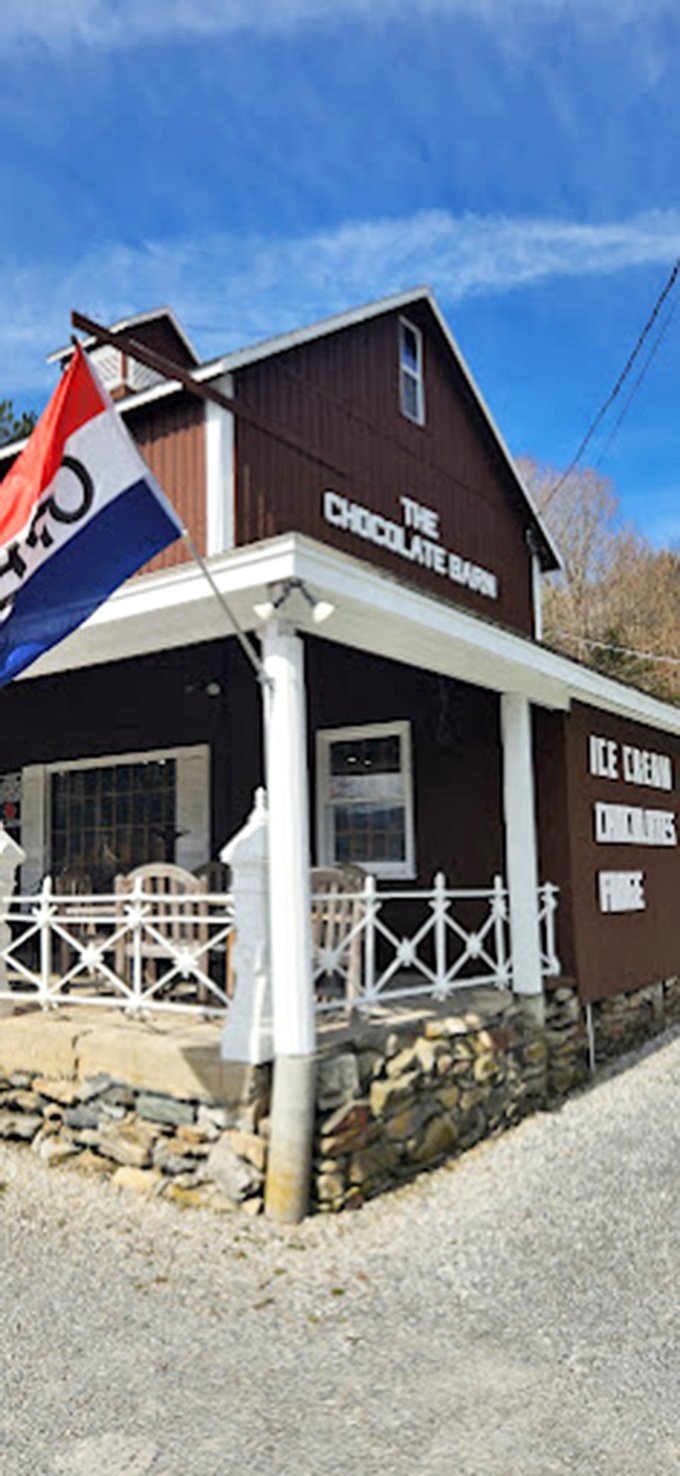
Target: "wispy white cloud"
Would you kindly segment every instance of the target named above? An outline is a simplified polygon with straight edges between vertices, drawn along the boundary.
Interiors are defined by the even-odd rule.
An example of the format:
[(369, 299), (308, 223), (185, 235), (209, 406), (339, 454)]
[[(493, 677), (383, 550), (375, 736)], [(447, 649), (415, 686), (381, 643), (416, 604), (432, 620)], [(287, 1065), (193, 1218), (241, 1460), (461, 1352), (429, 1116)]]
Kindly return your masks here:
[(617, 28), (638, 17), (648, 21), (656, 14), (673, 13), (676, 0), (577, 0), (332, 0), (245, 0), (3, 0), (0, 9), (0, 50), (28, 40), (57, 48), (83, 45), (107, 48), (131, 46), (150, 41), (211, 37), (239, 32), (280, 32), (309, 22), (326, 23), (340, 19), (355, 19), (378, 25), (385, 20), (467, 16), (494, 27), (568, 19), (571, 23), (591, 27)]
[(427, 281), (446, 308), (472, 295), (497, 295), (547, 281), (604, 276), (646, 266), (668, 267), (680, 251), (680, 211), (655, 211), (617, 222), (584, 225), (553, 219), (448, 214), (433, 210), (402, 218), (343, 224), (339, 228), (292, 239), (223, 236), (146, 243), (135, 249), (118, 245), (85, 256), (65, 271), (62, 263), (39, 262), (5, 270), (0, 285), (0, 355), (4, 363), (2, 392), (15, 394), (40, 382), (43, 356), (68, 337), (70, 308), (75, 307), (105, 321), (169, 301), (208, 356), (362, 302)]

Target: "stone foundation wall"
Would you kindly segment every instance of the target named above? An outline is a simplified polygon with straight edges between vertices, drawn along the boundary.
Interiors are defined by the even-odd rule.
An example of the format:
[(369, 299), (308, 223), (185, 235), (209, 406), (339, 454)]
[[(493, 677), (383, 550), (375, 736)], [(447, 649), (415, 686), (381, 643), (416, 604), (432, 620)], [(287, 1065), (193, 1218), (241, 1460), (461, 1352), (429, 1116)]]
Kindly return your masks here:
[(619, 994), (593, 1004), (593, 1016), (596, 1062), (624, 1053), (659, 1033), (668, 1026), (680, 1020), (680, 979), (674, 978), (632, 991)]
[(47, 1164), (73, 1167), (109, 1177), (114, 1184), (148, 1195), (163, 1195), (181, 1206), (204, 1205), (226, 1210), (239, 1205), (252, 1216), (262, 1210), (267, 1148), (270, 1072), (264, 1067), (245, 1072), (243, 1099), (229, 1104), (192, 1100), (137, 1089), (101, 1073), (83, 1080), (18, 1071), (0, 1077), (0, 1139), (26, 1143)]
[[(574, 988), (560, 987), (546, 995), (545, 1026), (538, 1026), (528, 1009), (510, 995), (485, 990), (471, 1008), (448, 1013), (441, 1007), (397, 1012), (385, 1023), (362, 1023), (323, 1035), (318, 1067), (312, 1208), (325, 1213), (354, 1207), (510, 1127), (528, 1113), (568, 1094), (589, 1078), (586, 1014)], [(42, 1070), (31, 1061), (29, 1021), (14, 1049), (14, 1069), (10, 1068), (6, 1046), (4, 1074), (0, 1068), (0, 1138), (26, 1144), (46, 1163), (107, 1175), (113, 1183), (149, 1195), (162, 1195), (180, 1205), (206, 1205), (222, 1211), (239, 1206), (252, 1216), (262, 1211), (270, 1123), (271, 1067), (236, 1068), (231, 1101), (212, 1099), (185, 1064), (169, 1092), (125, 1082), (86, 1064), (98, 1056), (94, 1044), (75, 1053), (58, 1042), (69, 1033), (57, 1016), (48, 1022), (50, 1041), (45, 1038), (44, 1017), (36, 1016), (41, 1025)], [(592, 1012), (597, 1063), (636, 1046), (680, 1018), (680, 978), (596, 1002)], [(140, 1061), (149, 1049), (146, 1036), (137, 1042)], [(155, 1063), (155, 1082), (165, 1077), (160, 1057)], [(44, 1072), (48, 1056), (53, 1074)]]
[(357, 1029), (352, 1040), (326, 1053), (319, 1062), (317, 1094), (318, 1113), (313, 1188), (314, 1206), (323, 1212), (359, 1207), (365, 1200), (398, 1184), (516, 1123), (525, 1114), (545, 1104), (547, 1097), (547, 1051), (543, 1034), (512, 998), (496, 996), (491, 1011), (422, 1017), (382, 1026), (368, 1025)]
[[(640, 1045), (680, 1019), (680, 979), (671, 979), (595, 1002), (592, 1006), (593, 1039), (596, 1066)], [(574, 988), (561, 987), (546, 994), (546, 1031), (548, 1090), (551, 1097), (563, 1096), (586, 1081), (589, 1075), (589, 1055), (586, 1012)]]

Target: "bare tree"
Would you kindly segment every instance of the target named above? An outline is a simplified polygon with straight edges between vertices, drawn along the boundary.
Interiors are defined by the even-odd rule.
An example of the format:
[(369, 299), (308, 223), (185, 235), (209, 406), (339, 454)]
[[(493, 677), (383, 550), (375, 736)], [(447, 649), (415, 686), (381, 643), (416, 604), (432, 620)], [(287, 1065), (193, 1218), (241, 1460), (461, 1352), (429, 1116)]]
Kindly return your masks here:
[(619, 500), (610, 481), (591, 469), (573, 472), (562, 484), (557, 469), (520, 457), (519, 469), (555, 538), (564, 561), (564, 572), (544, 584), (544, 625), (546, 641), (609, 674), (665, 698), (680, 702), (680, 665), (654, 658), (669, 656), (680, 660), (680, 556), (671, 549), (656, 550), (635, 528), (622, 522)]

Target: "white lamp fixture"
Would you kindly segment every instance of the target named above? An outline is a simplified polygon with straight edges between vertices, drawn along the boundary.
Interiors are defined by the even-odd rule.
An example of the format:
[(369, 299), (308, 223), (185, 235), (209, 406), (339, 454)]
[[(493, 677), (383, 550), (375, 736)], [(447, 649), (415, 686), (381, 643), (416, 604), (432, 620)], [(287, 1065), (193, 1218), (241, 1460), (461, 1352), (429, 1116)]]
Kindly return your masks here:
[(258, 618), (265, 622), (271, 619), (274, 614), (281, 610), (292, 593), (298, 591), (311, 609), (312, 620), (315, 625), (320, 625), (335, 612), (335, 607), (332, 602), (314, 598), (300, 578), (290, 578), (284, 582), (280, 591), (276, 596), (260, 603), (256, 603), (253, 608)]

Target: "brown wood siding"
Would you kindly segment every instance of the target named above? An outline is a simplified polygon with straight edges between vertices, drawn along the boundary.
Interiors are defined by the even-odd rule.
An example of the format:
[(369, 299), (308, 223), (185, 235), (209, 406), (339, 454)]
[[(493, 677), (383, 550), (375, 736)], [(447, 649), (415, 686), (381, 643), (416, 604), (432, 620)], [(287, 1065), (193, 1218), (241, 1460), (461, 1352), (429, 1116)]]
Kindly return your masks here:
[[(260, 700), (257, 684), (234, 640), (226, 640), (14, 684), (0, 692), (4, 715), (0, 728), (0, 774), (26, 765), (206, 742), (211, 748), (212, 798), (211, 853), (213, 857), (250, 814), (255, 788), (263, 782)], [(412, 723), (417, 884), (430, 887), (435, 872), (443, 868), (451, 885), (486, 887), (504, 866), (498, 700), (492, 694), (313, 638), (306, 642), (306, 671), (308, 692), (311, 852), (316, 857), (315, 773), (317, 729), (404, 719)], [(204, 692), (208, 682), (219, 683), (221, 694), (212, 698)]]
[[(420, 428), (399, 411), (398, 313), (388, 314), (237, 371), (235, 395), (300, 443), (306, 454), (298, 453), (237, 421), (237, 542), (246, 543), (287, 531), (301, 531), (374, 564), (433, 593), (528, 634), (532, 632), (530, 561), (524, 537), (528, 519), (497, 446), (462, 376), (457, 369), (429, 310), (421, 304), (407, 315), (424, 333), (426, 425)], [(440, 513), (441, 545), (499, 575), (499, 598), (494, 601), (326, 523), (321, 512), (321, 492), (328, 487), (397, 522), (401, 522), (400, 496), (409, 496)]]
[[(188, 395), (175, 395), (132, 411), (125, 416), (126, 423), (148, 465), (165, 493), (186, 524), (201, 552), (205, 554), (207, 527), (205, 438), (205, 415), (203, 403)], [(182, 543), (178, 541), (145, 565), (140, 573), (150, 572), (184, 563), (189, 557)]]
[[(310, 774), (316, 773), (315, 734), (320, 729), (405, 719), (411, 721), (417, 885), (430, 887), (436, 872), (443, 869), (451, 886), (488, 886), (503, 867), (503, 841), (499, 704), (494, 694), (317, 639), (305, 642), (310, 736)], [(316, 827), (314, 823), (312, 852), (316, 853)]]
[[(227, 642), (214, 642), (28, 681), (14, 682), (0, 692), (0, 772), (10, 772), (26, 765), (203, 743), (210, 744), (212, 785), (211, 858), (230, 832), (231, 761), (228, 749), (230, 727), (239, 720), (230, 713), (229, 655)], [(204, 690), (209, 681), (220, 685), (220, 695), (211, 697)], [(249, 732), (251, 743), (257, 749), (257, 739), (251, 725)]]
[(559, 888), (558, 908), (556, 921), (557, 951), (561, 967), (560, 979), (574, 980), (576, 972), (573, 924), (572, 871), (567, 799), (566, 762), (566, 714), (537, 708), (533, 710), (534, 755), (536, 794), (536, 811), (538, 846), (538, 869), (540, 882), (551, 882)]
[[(596, 843), (594, 836), (593, 808), (596, 801), (672, 811), (679, 815), (680, 739), (641, 724), (632, 723), (582, 705), (575, 705), (566, 722), (566, 758), (569, 825), (572, 860), (573, 909), (577, 979), (584, 998), (592, 999), (648, 984), (680, 973), (680, 848)], [(589, 769), (588, 740), (592, 734), (673, 757), (674, 787), (672, 793), (628, 782), (591, 776)], [(646, 911), (602, 914), (598, 904), (597, 875), (600, 870), (643, 870)]]
[(134, 326), (127, 330), (131, 337), (180, 366), (193, 368), (196, 361), (189, 352), (181, 337), (177, 334), (170, 320), (165, 316)]

